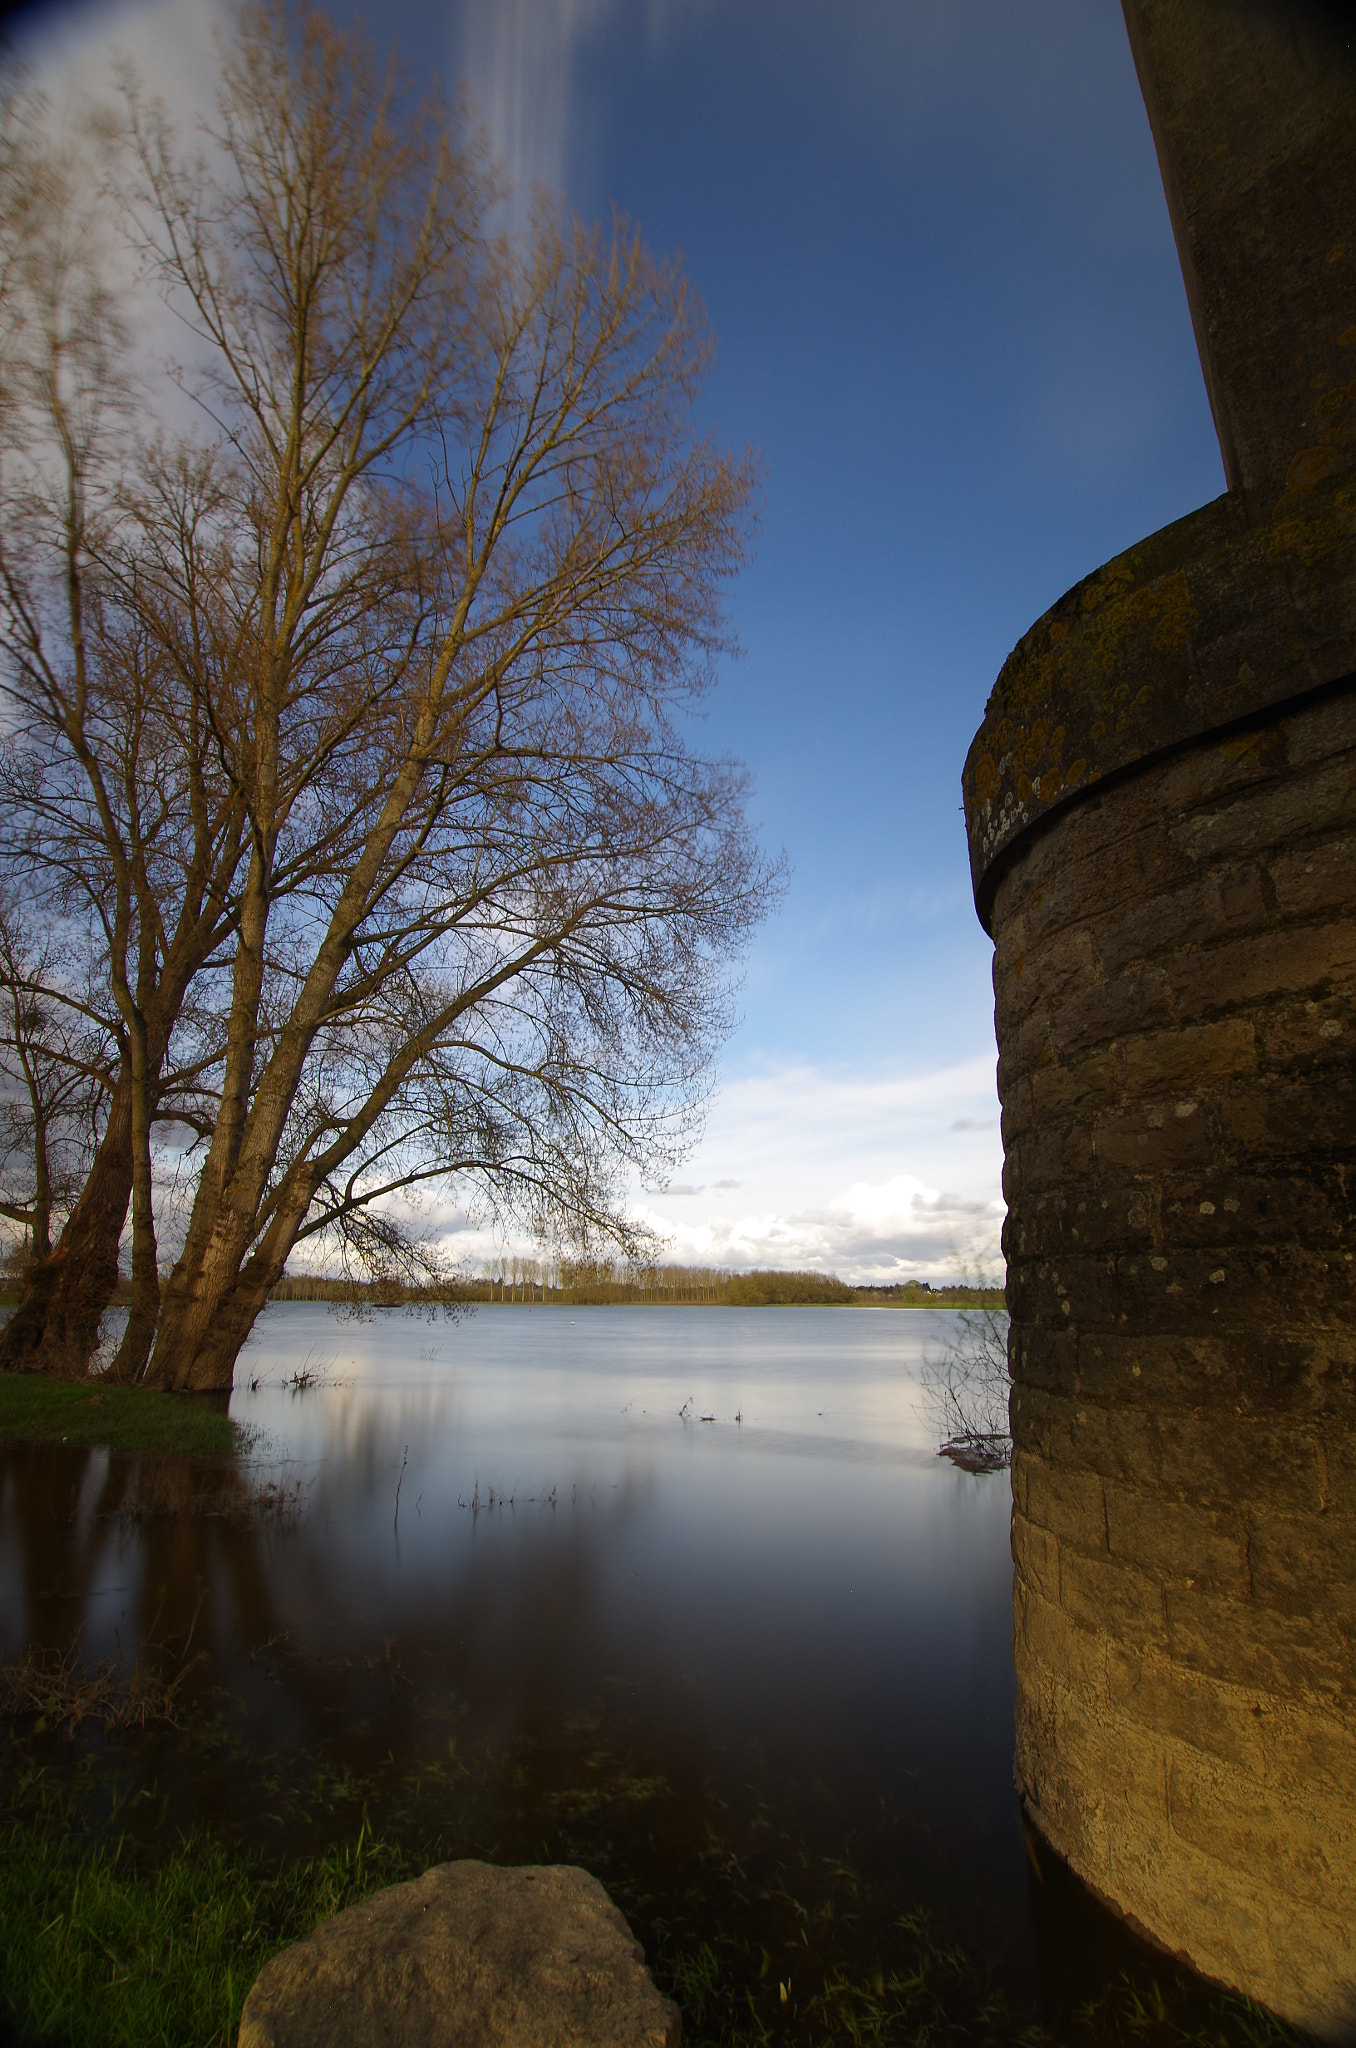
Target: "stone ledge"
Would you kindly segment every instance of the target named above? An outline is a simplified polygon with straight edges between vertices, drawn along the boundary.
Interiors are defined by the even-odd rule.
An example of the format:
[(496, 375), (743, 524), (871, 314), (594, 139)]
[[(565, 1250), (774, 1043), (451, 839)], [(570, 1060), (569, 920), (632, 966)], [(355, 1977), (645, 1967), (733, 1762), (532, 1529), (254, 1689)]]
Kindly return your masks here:
[(1023, 637), (1000, 673), (964, 767), (963, 788), (976, 907), (986, 931), (992, 929), (993, 898), (1008, 856), (1048, 814), (1112, 777), (1350, 680), (1356, 667), (1356, 495), (1348, 475), (1337, 475), (1285, 493), (1263, 527), (1250, 526), (1243, 502), (1229, 493), (1144, 540), (1071, 588)]

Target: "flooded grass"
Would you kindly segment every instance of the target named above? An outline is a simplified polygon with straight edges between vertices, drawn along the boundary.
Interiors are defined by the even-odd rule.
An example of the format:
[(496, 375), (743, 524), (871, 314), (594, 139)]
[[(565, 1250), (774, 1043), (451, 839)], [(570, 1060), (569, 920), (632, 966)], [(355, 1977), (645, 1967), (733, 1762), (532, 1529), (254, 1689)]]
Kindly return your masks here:
[(131, 1454), (166, 1454), (182, 1457), (228, 1457), (248, 1447), (248, 1437), (228, 1416), (223, 1405), (192, 1396), (170, 1394), (151, 1389), (102, 1386), (89, 1382), (57, 1381), (33, 1374), (0, 1374), (0, 1438), (47, 1444), (62, 1443), (81, 1448), (103, 1448)]
[(31, 1722), (39, 1735), (51, 1728), (70, 1734), (89, 1720), (109, 1729), (144, 1728), (154, 1721), (176, 1726), (179, 1716), (179, 1692), (199, 1660), (183, 1661), (176, 1675), (166, 1680), (140, 1657), (127, 1672), (118, 1660), (104, 1660), (89, 1668), (79, 1661), (77, 1644), (62, 1652), (47, 1646), (30, 1646), (20, 1658), (0, 1663), (0, 1715), (6, 1719)]
[[(1243, 2001), (1220, 1996), (1148, 1952), (1092, 1997), (1038, 2005), (1012, 1995), (999, 1960), (982, 1956), (901, 1892), (889, 1873), (892, 1815), (858, 1857), (823, 1853), (797, 1813), (773, 1809), (753, 1784), (734, 1802), (707, 1787), (676, 1783), (645, 1754), (614, 1748), (599, 1716), (583, 1715), (552, 1735), (468, 1749), (450, 1732), (440, 1756), (419, 1766), (336, 1770), (301, 1753), (248, 1756), (226, 1713), (206, 1702), (195, 1718), (143, 1732), (112, 1721), (86, 1732), (11, 1726), (1, 1766), (7, 1797), (0, 1841), (0, 2010), (15, 2048), (54, 2044), (231, 2044), (248, 1987), (268, 1957), (365, 1893), (450, 1857), (582, 1863), (607, 1886), (643, 1943), (657, 1984), (680, 2005), (686, 2048), (960, 2048), (960, 2043), (1175, 2048), (1295, 2048), (1302, 2038)], [(185, 1771), (201, 1786), (235, 1786), (235, 1809), (181, 1831), (171, 1783)], [(461, 1723), (456, 1701), (424, 1714), (442, 1730)], [(408, 1685), (393, 1654), (385, 1660), (391, 1690)]]
[(91, 1841), (47, 1776), (33, 1777), (12, 1806), (0, 1842), (0, 1935), (4, 1964), (0, 2006), (10, 2039), (22, 2047), (59, 2042), (72, 2048), (143, 2048), (154, 2042), (194, 2048), (233, 2048), (245, 1994), (270, 1955), (374, 1888), (417, 1871), (417, 1867), (361, 1826), (354, 1840), (326, 1854), (275, 1865), (195, 1831), (159, 1857), (147, 1855), (115, 1806), (104, 1839)]

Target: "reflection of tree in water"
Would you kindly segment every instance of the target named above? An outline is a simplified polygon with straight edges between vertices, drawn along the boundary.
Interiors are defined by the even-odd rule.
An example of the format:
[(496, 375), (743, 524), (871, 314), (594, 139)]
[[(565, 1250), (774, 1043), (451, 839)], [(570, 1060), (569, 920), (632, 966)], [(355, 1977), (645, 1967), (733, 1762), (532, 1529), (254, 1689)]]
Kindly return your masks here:
[[(0, 1535), (16, 1597), (6, 1649), (11, 1668), (25, 1660), (32, 1678), (47, 1670), (66, 1705), (57, 1720), (89, 1718), (114, 1726), (129, 1719), (129, 1706), (141, 1702), (142, 1718), (173, 1718), (210, 1700), (218, 1687), (224, 1604), (267, 1631), (272, 1600), (259, 1546), (286, 1505), (276, 1488), (260, 1491), (236, 1461), (111, 1454), (107, 1451), (6, 1442), (0, 1444)], [(10, 1707), (21, 1714), (34, 1693), (10, 1685)], [(82, 1676), (88, 1715), (79, 1712)]]
[[(405, 1588), (387, 1550), (366, 1575), (344, 1570), (313, 1506), (289, 1523), (248, 1512), (249, 1474), (57, 1448), (0, 1444), (0, 1546), (43, 1640), (66, 1650), (122, 1578), (132, 1583), (124, 1646), (171, 1639), (207, 1653), (180, 1727), (54, 1737), (19, 1728), (9, 1756), (78, 1774), (80, 1762), (98, 1764), (104, 1825), (114, 1791), (119, 1832), (131, 1827), (149, 1864), (179, 1854), (186, 1822), (276, 1862), (354, 1842), (366, 1822), (417, 1864), (447, 1854), (581, 1863), (598, 1874), (633, 1922), (695, 2045), (726, 2040), (730, 2014), (750, 2010), (749, 2037), (809, 2041), (1012, 2039), (1030, 2004), (1007, 2005), (993, 1975), (932, 1935), (918, 1897), (940, 1898), (945, 1854), (892, 1778), (867, 1804), (840, 1797), (832, 1760), (810, 1751), (796, 1775), (704, 1730), (667, 1616), (656, 1613), (639, 1644), (612, 1619), (610, 1577), (628, 1525), (649, 1505), (644, 1484), (600, 1490), (586, 1508), (484, 1516), (444, 1568)], [(1113, 1928), (1104, 1957), (1106, 1971), (1141, 1962)], [(973, 1900), (966, 1925), (971, 1952), (987, 1943)]]
[[(66, 1447), (0, 1443), (0, 1535), (13, 1588), (5, 1657), (36, 1656), (49, 1671), (84, 1672), (107, 1725), (118, 1725), (107, 1681), (110, 1658), (120, 1663), (122, 1700), (147, 1673), (174, 1689), (174, 1707), (185, 1728), (119, 1748), (123, 1765), (171, 1799), (177, 1819), (245, 1822), (246, 1814), (276, 1803), (275, 1773), (258, 1760), (304, 1758), (336, 1779), (382, 1767), (389, 1781), (436, 1753), (445, 1757), (452, 1730), (487, 1758), (538, 1739), (595, 1685), (600, 1661), (603, 1559), (643, 1503), (645, 1488), (631, 1484), (601, 1496), (587, 1513), (532, 1529), (502, 1510), (482, 1523), (473, 1553), (402, 1598), (385, 1553), (371, 1571), (336, 1569), (335, 1549), (317, 1512), (284, 1514), (235, 1461), (135, 1458)], [(344, 1485), (366, 1498), (375, 1482), (365, 1463)]]

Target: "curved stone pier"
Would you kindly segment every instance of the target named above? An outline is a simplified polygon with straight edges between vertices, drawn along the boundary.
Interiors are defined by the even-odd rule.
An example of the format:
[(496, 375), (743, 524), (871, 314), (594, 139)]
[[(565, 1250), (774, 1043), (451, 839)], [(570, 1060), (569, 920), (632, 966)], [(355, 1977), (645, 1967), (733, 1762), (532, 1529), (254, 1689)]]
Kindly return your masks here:
[(964, 784), (976, 903), (993, 936), (1011, 1323), (1018, 1784), (1033, 1822), (1085, 1881), (1158, 1943), (1332, 2040), (1356, 2040), (1356, 847), (1356, 72), (1335, 16), (1246, 0), (1127, 0), (1127, 20), (1165, 177), (1230, 491), (1090, 576), (1033, 627), (1005, 666), (966, 764)]

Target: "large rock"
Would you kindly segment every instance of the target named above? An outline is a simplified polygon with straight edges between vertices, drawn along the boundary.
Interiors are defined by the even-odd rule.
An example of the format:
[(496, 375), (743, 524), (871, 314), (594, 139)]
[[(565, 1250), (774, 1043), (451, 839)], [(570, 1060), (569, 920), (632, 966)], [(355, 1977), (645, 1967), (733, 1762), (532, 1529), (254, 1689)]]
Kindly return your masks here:
[(552, 1866), (503, 1869), (471, 1860), (440, 1864), (415, 1881), (391, 1887), (340, 1913), (267, 1964), (246, 1999), (238, 2039), (239, 2048), (517, 2048), (675, 2048), (681, 2029), (678, 2009), (655, 1989), (630, 1928), (601, 1885), (581, 1867)]

